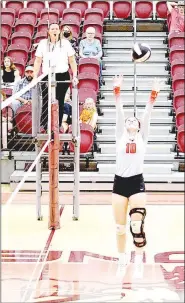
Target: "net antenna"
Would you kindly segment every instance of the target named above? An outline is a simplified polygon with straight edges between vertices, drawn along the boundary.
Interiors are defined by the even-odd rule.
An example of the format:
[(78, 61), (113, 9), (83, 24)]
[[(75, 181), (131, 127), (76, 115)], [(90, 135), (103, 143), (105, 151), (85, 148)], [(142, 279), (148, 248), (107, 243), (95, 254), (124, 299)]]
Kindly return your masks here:
[[(136, 99), (137, 95), (136, 97), (137, 91), (137, 72), (136, 63), (134, 59), (134, 117), (136, 117), (136, 101), (137, 101)], [(137, 30), (137, 21), (135, 13), (135, 9), (136, 1), (133, 1), (133, 9), (134, 7), (133, 12), (134, 16), (133, 20), (134, 18), (133, 22), (134, 24), (133, 23), (134, 35), (134, 46), (136, 42)]]

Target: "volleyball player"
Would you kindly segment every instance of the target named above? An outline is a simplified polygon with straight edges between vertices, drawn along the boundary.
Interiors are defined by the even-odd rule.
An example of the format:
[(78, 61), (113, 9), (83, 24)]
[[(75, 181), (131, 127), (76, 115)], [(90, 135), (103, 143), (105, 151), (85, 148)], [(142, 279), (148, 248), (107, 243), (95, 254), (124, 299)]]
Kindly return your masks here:
[[(125, 119), (124, 113), (120, 98), (120, 90), (123, 80), (123, 76), (116, 76), (114, 79), (114, 90), (113, 88), (116, 104), (116, 173), (114, 179), (112, 198), (113, 213), (116, 225), (117, 246), (119, 255), (118, 269), (117, 274), (124, 274), (127, 265), (126, 242), (126, 235), (127, 213), (128, 203), (130, 203), (130, 231), (133, 237), (133, 242), (136, 248), (135, 264), (139, 271), (141, 271), (141, 269), (143, 254), (143, 248), (147, 244), (144, 229), (144, 224), (146, 213), (146, 202), (145, 185), (143, 177), (144, 158), (148, 136), (151, 114), (154, 103), (160, 90), (160, 83), (158, 79), (154, 79), (152, 91), (141, 121), (139, 121), (136, 117), (132, 117)], [(142, 275), (142, 272), (138, 272), (136, 275)]]

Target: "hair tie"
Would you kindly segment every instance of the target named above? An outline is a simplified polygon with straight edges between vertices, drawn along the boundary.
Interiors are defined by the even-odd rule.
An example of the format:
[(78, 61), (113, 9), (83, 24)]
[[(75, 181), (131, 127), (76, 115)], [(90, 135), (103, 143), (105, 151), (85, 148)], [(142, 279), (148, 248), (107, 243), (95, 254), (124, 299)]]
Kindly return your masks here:
[(158, 95), (158, 92), (153, 90), (152, 89), (150, 97), (150, 101), (153, 103), (156, 99)]
[(117, 87), (114, 87), (113, 91), (115, 95), (116, 96), (120, 95), (120, 87), (116, 86)]

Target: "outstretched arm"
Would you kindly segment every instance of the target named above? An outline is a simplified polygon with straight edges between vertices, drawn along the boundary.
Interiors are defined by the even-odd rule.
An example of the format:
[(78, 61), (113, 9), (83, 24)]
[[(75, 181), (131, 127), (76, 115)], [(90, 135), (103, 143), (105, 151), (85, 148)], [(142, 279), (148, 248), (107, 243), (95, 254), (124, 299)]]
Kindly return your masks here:
[(172, 9), (178, 4), (175, 2), (171, 2), (167, 1), (167, 7), (169, 12), (171, 13)]
[(115, 97), (116, 105), (116, 143), (117, 141), (117, 140), (121, 139), (122, 136), (124, 132), (125, 118), (123, 108), (121, 104), (120, 91), (121, 85), (123, 80), (123, 76), (115, 76), (113, 80), (113, 86), (114, 84), (113, 92)]
[(152, 109), (153, 109), (153, 105), (157, 98), (157, 96), (160, 90), (160, 83), (159, 79), (154, 78), (153, 84), (151, 93), (149, 101), (146, 106), (145, 109), (144, 113), (141, 119), (141, 133), (144, 141), (147, 142), (148, 138), (150, 124)]

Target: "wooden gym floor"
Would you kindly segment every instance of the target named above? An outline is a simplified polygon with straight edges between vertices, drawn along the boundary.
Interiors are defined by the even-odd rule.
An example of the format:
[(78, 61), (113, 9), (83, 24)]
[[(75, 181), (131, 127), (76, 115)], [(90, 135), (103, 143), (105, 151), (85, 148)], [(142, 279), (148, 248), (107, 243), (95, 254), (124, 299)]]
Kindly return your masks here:
[[(145, 250), (144, 261), (144, 273), (143, 278), (137, 280), (133, 278), (134, 264), (134, 249), (131, 235), (128, 231), (127, 249), (130, 255), (130, 263), (124, 277), (116, 278), (117, 262), (117, 257), (114, 222), (112, 217), (111, 200), (111, 193), (92, 194), (86, 193), (80, 193), (80, 221), (72, 221), (72, 194), (60, 194), (61, 229), (54, 231), (48, 231), (48, 193), (44, 193), (42, 197), (42, 205), (43, 221), (36, 221), (35, 193), (19, 193), (10, 207), (7, 214), (2, 217), (2, 249), (1, 253), (2, 269), (2, 302), (48, 302), (52, 303), (67, 302), (183, 302), (184, 294), (184, 196), (180, 194), (148, 194), (147, 216), (145, 223), (145, 229), (148, 243)], [(5, 190), (2, 194), (3, 203), (2, 210), (10, 194)]]

